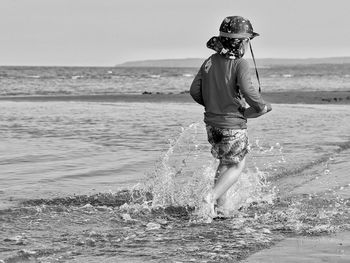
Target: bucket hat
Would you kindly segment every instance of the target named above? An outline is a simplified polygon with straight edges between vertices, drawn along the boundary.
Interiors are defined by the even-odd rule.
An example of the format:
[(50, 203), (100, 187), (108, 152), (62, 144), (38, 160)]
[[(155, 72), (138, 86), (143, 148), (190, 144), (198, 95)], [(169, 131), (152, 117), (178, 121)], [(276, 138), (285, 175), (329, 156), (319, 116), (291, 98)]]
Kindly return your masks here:
[(207, 47), (214, 50), (219, 53), (223, 55), (230, 56), (234, 55), (237, 59), (243, 56), (245, 52), (244, 41), (253, 39), (255, 37), (260, 35), (254, 31), (250, 21), (244, 17), (238, 16), (227, 16), (222, 22), (219, 29), (219, 36), (215, 36), (210, 39), (207, 43)]
[(250, 21), (247, 19), (243, 17), (239, 16), (230, 16), (225, 18), (221, 24), (219, 31), (220, 31), (219, 36), (231, 38), (238, 38), (236, 39), (247, 38), (252, 39), (257, 36), (259, 36), (259, 34), (255, 32), (254, 31)]

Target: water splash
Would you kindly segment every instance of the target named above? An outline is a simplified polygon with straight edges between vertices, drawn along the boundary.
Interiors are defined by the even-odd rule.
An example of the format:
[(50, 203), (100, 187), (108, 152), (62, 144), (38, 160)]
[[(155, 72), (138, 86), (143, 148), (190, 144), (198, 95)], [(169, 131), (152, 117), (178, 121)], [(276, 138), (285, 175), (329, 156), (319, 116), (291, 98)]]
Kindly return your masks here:
[(153, 170), (147, 173), (144, 186), (145, 192), (149, 192), (153, 195), (152, 207), (181, 206), (187, 206), (196, 207), (204, 194), (212, 185), (213, 178), (217, 164), (216, 161), (209, 158), (203, 154), (203, 150), (206, 146), (200, 141), (201, 133), (200, 125), (196, 123), (182, 129), (178, 137), (173, 140), (169, 140), (169, 146), (167, 151), (163, 153), (159, 160), (156, 162)]
[[(152, 171), (148, 173), (143, 188), (143, 192), (149, 192), (153, 195), (152, 206), (155, 207), (179, 206), (199, 208), (204, 196), (213, 186), (216, 169), (219, 163), (210, 154), (210, 150), (209, 143), (205, 142), (206, 136), (204, 127), (200, 124), (194, 123), (182, 129), (178, 137), (174, 140), (170, 140), (168, 150), (164, 152)], [(228, 190), (225, 210), (233, 214), (241, 207), (246, 206), (253, 202), (258, 202), (265, 201), (271, 203), (275, 195), (274, 189), (270, 187), (266, 179), (266, 172), (260, 171), (256, 166), (255, 169), (246, 169), (241, 175), (237, 183)], [(279, 147), (277, 151), (282, 152), (282, 147)]]

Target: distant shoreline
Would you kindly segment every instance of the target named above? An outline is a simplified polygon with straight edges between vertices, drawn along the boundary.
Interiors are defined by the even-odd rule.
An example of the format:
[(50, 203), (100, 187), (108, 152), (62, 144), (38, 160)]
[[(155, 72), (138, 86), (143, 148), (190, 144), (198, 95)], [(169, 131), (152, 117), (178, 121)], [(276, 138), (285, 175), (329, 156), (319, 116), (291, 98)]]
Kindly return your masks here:
[[(256, 59), (257, 65), (259, 67), (266, 67), (286, 65), (304, 65), (327, 64), (350, 64), (350, 57), (327, 57), (325, 58), (260, 58)], [(199, 68), (206, 58), (184, 58), (182, 59), (168, 59), (150, 60), (130, 61), (119, 64), (114, 67), (160, 67), (183, 68)], [(247, 61), (253, 66), (252, 60), (248, 55)]]
[[(179, 94), (170, 94), (160, 93), (144, 92), (144, 94), (119, 94), (87, 95), (44, 95), (22, 96), (0, 96), (0, 101), (38, 101), (42, 102), (49, 101), (69, 101), (114, 102), (164, 102), (187, 103), (194, 102), (191, 97), (186, 91)], [(306, 91), (302, 92), (298, 91), (264, 92), (262, 94), (264, 99), (269, 102), (275, 104), (337, 104), (350, 105), (350, 90), (348, 91)]]

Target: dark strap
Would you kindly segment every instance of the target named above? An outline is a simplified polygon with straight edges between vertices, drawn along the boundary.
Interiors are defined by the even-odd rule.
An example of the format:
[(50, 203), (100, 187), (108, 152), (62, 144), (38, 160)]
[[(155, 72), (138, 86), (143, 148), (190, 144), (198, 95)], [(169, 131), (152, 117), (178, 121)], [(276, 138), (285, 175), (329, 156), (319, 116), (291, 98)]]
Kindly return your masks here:
[(250, 41), (249, 39), (249, 44), (251, 53), (253, 60), (255, 68), (256, 76), (258, 81), (259, 89), (260, 94), (261, 92), (261, 85), (259, 76), (257, 68), (255, 59), (254, 54), (252, 48), (252, 46)]

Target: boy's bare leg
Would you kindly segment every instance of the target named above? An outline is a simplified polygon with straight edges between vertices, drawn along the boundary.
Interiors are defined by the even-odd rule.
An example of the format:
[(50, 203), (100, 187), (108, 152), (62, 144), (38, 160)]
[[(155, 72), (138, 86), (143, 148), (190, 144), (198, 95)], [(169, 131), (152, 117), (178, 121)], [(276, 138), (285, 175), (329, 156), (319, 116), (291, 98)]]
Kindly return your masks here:
[(216, 200), (218, 201), (218, 205), (220, 205), (225, 202), (227, 189), (228, 190), (234, 183), (236, 183), (244, 167), (245, 163), (245, 157), (240, 163), (236, 164), (228, 165), (230, 164), (223, 164), (220, 162), (217, 172), (216, 176), (215, 185), (212, 192), (212, 197), (214, 201)]
[[(221, 176), (225, 173), (228, 168), (228, 166), (224, 164), (221, 163), (221, 160), (220, 163), (217, 169), (215, 177), (214, 185), (216, 185), (218, 182)], [(222, 207), (225, 204), (226, 200), (226, 194), (225, 192), (222, 196), (217, 199), (217, 205), (218, 207)]]
[(236, 183), (244, 167), (245, 163), (245, 158), (240, 163), (236, 164), (228, 165), (220, 163), (217, 170), (215, 178), (215, 184), (213, 189), (203, 200), (206, 205), (207, 212), (211, 217), (215, 216), (214, 208), (214, 204), (217, 200), (219, 206), (224, 204), (226, 200), (226, 193), (229, 188), (235, 183)]

